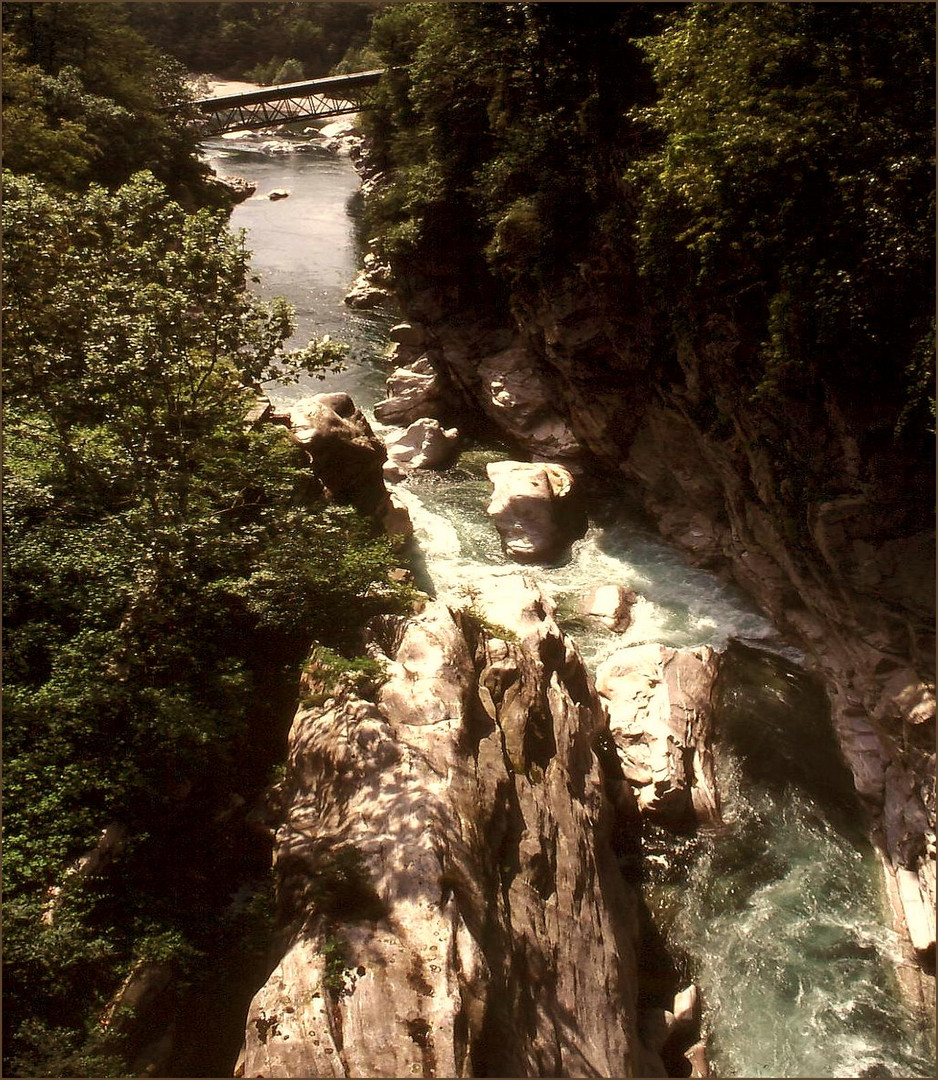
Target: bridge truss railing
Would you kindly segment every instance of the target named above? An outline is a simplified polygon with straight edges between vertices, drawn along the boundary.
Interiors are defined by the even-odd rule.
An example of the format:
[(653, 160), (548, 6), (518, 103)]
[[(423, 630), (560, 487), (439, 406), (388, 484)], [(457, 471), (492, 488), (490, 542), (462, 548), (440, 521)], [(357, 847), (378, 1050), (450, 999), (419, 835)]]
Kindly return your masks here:
[(373, 106), (377, 84), (384, 71), (375, 70), (347, 75), (269, 87), (245, 93), (198, 100), (194, 104), (203, 115), (202, 132), (208, 136), (239, 130), (253, 130), (296, 120), (332, 117), (360, 111)]

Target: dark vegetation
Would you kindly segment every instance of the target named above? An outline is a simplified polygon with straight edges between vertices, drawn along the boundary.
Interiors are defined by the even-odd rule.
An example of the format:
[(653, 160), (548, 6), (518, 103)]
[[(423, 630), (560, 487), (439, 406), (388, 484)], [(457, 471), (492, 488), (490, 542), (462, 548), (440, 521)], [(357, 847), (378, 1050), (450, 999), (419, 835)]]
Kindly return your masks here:
[(32, 174), (57, 187), (77, 191), (95, 181), (113, 188), (145, 168), (167, 185), (173, 198), (188, 205), (222, 204), (222, 198), (207, 180), (208, 172), (195, 155), (185, 110), (173, 111), (164, 107), (184, 102), (190, 96), (182, 84), (183, 69), (177, 62), (157, 51), (127, 27), (118, 5), (109, 3), (15, 3), (3, 5), (3, 167), (19, 174)]
[[(934, 5), (924, 4), (509, 4), (398, 4), (384, 9), (373, 25), (373, 45), (383, 66), (395, 66), (368, 121), (376, 152), (375, 165), (393, 178), (369, 207), (368, 235), (377, 235), (399, 278), (416, 292), (429, 287), (452, 313), (484, 309), (525, 332), (558, 297), (584, 296), (607, 315), (616, 351), (646, 388), (684, 381), (677, 357), (694, 357), (702, 390), (685, 394), (695, 421), (717, 441), (730, 437), (741, 419), (747, 439), (774, 464), (779, 504), (796, 545), (802, 543), (809, 506), (859, 487), (876, 507), (876, 518), (897, 534), (929, 527), (933, 502), (934, 354)], [(861, 472), (830, 456), (844, 432), (856, 441)]]
[(380, 4), (376, 2), (342, 3), (293, 2), (289, 3), (250, 2), (216, 3), (124, 3), (130, 24), (155, 45), (182, 63), (188, 70), (265, 83), (288, 82), (367, 67), (361, 60), (371, 21)]
[[(285, 356), (292, 316), (285, 303), (260, 303), (249, 291), (248, 256), (198, 163), (192, 133), (160, 107), (185, 97), (179, 70), (129, 28), (118, 4), (4, 5), (3, 424), (4, 1074), (28, 1076), (127, 1075), (141, 1046), (126, 1026), (100, 1024), (108, 1000), (141, 960), (166, 966), (177, 996), (148, 1020), (152, 1039), (166, 1029), (186, 984), (201, 1008), (204, 958), (235, 955), (235, 997), (262, 975), (273, 904), (264, 899), (270, 847), (248, 815), (283, 751), (301, 665), (314, 638), (353, 658), (363, 620), (402, 602), (386, 580), (393, 553), (357, 513), (323, 503), (318, 484), (279, 427), (250, 428), (243, 420), (263, 379), (335, 364), (340, 352), (325, 342)], [(67, 871), (114, 824), (125, 838), (92, 873)], [(230, 894), (247, 876), (260, 887), (254, 901), (232, 907)]]

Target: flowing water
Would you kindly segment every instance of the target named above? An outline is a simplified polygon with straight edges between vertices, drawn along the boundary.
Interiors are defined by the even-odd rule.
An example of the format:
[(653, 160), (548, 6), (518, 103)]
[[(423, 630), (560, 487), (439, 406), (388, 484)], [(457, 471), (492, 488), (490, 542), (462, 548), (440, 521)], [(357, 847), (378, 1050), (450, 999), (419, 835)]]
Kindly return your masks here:
[[(647, 903), (705, 997), (714, 1074), (729, 1077), (926, 1077), (935, 1075), (934, 1039), (929, 1027), (902, 1002), (893, 970), (899, 946), (889, 924), (878, 864), (865, 838), (859, 807), (831, 735), (823, 693), (798, 669), (798, 655), (778, 640), (770, 624), (738, 593), (707, 572), (691, 568), (619, 499), (595, 506), (589, 529), (559, 566), (531, 568), (591, 667), (618, 645), (656, 640), (674, 646), (712, 645), (729, 651), (721, 684), (720, 737), (716, 758), (727, 826), (717, 833), (679, 842), (651, 832), (647, 838)], [(372, 405), (384, 397), (385, 353), (392, 313), (350, 313), (341, 301), (359, 266), (361, 243), (356, 224), (358, 178), (347, 160), (308, 146), (294, 153), (272, 152), (259, 135), (206, 143), (206, 156), (218, 173), (241, 175), (258, 183), (257, 195), (234, 209), (232, 227), (245, 229), (262, 296), (284, 295), (297, 309), (296, 345), (326, 333), (351, 345), (345, 373), (269, 390), (276, 405), (327, 389), (345, 389), (373, 420)], [(490, 490), (484, 464), (509, 455), (502, 448), (476, 446), (465, 451), (452, 469), (396, 485), (415, 524), (421, 586), (448, 600), (471, 603), (481, 592), (497, 596), (500, 578), (520, 569), (504, 558), (496, 532), (484, 512)], [(601, 582), (627, 585), (640, 594), (626, 635), (609, 634), (577, 616), (577, 599)], [(280, 187), (290, 190), (289, 198), (270, 202), (265, 193)]]

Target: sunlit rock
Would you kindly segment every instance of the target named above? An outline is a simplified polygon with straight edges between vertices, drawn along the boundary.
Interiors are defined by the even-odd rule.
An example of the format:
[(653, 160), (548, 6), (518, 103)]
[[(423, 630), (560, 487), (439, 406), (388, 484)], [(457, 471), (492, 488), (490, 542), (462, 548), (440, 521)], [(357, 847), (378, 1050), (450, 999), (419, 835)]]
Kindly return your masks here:
[(610, 631), (624, 633), (631, 624), (631, 610), (638, 598), (636, 593), (627, 587), (611, 584), (598, 586), (588, 594), (583, 604), (583, 614), (596, 618)]
[(442, 389), (435, 370), (427, 357), (423, 356), (406, 366), (395, 369), (386, 379), (388, 398), (376, 404), (374, 410), (376, 419), (382, 423), (405, 426), (425, 417), (435, 417), (442, 404)]
[(718, 668), (718, 656), (708, 645), (692, 650), (679, 650), (656, 644), (632, 646), (617, 650), (600, 665), (596, 674), (596, 687), (602, 697), (624, 773), (637, 790), (639, 807), (649, 818), (674, 829), (719, 823), (719, 808), (710, 747), (713, 690)]
[(494, 489), (486, 511), (493, 519), (507, 553), (517, 561), (531, 562), (551, 559), (559, 555), (576, 535), (583, 535), (584, 523), (577, 511), (574, 499), (574, 477), (568, 469), (558, 464), (501, 461), (488, 464), (485, 469)]
[(593, 745), (605, 726), (602, 710), (577, 652), (561, 633), (537, 589), (518, 576), (513, 592), (520, 609), (510, 620), (520, 630), (488, 634), (471, 618), (432, 600), (411, 618), (387, 617), (376, 622), (369, 651), (386, 672), (368, 691), (315, 672), (307, 677), (289, 739), (284, 822), (277, 834), (275, 858), (283, 952), (249, 1009), (238, 1076), (664, 1076), (664, 1066), (638, 1037), (638, 898), (619, 873), (610, 841), (620, 828)]
[(438, 420), (430, 418), (420, 418), (412, 423), (402, 434), (387, 443), (388, 455), (391, 463), (406, 470), (440, 468), (450, 463), (457, 452), (460, 434), (456, 428), (443, 429)]

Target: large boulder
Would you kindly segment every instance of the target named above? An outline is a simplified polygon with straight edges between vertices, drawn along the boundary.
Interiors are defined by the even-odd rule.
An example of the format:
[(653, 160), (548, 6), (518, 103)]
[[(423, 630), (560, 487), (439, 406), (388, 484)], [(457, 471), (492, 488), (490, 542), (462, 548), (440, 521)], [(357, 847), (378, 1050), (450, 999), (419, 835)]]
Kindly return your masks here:
[(719, 668), (719, 657), (710, 646), (680, 650), (655, 643), (618, 649), (597, 668), (596, 685), (607, 711), (609, 725), (626, 778), (636, 789), (640, 810), (650, 819), (675, 830), (720, 824), (720, 813), (710, 745), (712, 724), (714, 686)]
[(520, 607), (504, 637), (489, 636), (474, 619), (432, 601), (416, 616), (380, 619), (370, 649), (387, 669), (384, 685), (365, 694), (339, 682), (309, 683), (290, 732), (284, 822), (276, 835), (275, 861), (284, 951), (250, 1006), (238, 1075), (276, 1077), (665, 1076), (662, 1060), (643, 1046), (638, 1034), (638, 894), (619, 873), (611, 842), (618, 825), (592, 745), (604, 727), (603, 715), (578, 653), (560, 631), (535, 587), (519, 579), (515, 591)]
[(558, 464), (503, 461), (487, 464), (486, 470), (494, 489), (486, 511), (493, 519), (508, 555), (520, 562), (548, 561), (558, 556), (575, 536), (583, 534), (585, 523), (574, 498), (574, 477), (567, 468)]
[(383, 466), (386, 456), (384, 445), (375, 435), (367, 420), (346, 393), (318, 394), (291, 404), (286, 415), (293, 440), (309, 454), (313, 469), (333, 500), (352, 504), (364, 514), (374, 514), (387, 498), (383, 475)]
[(441, 468), (450, 463), (457, 452), (460, 434), (456, 428), (444, 429), (437, 419), (421, 418), (412, 423), (403, 433), (388, 442), (387, 449), (390, 462), (405, 470), (422, 468), (427, 469)]

